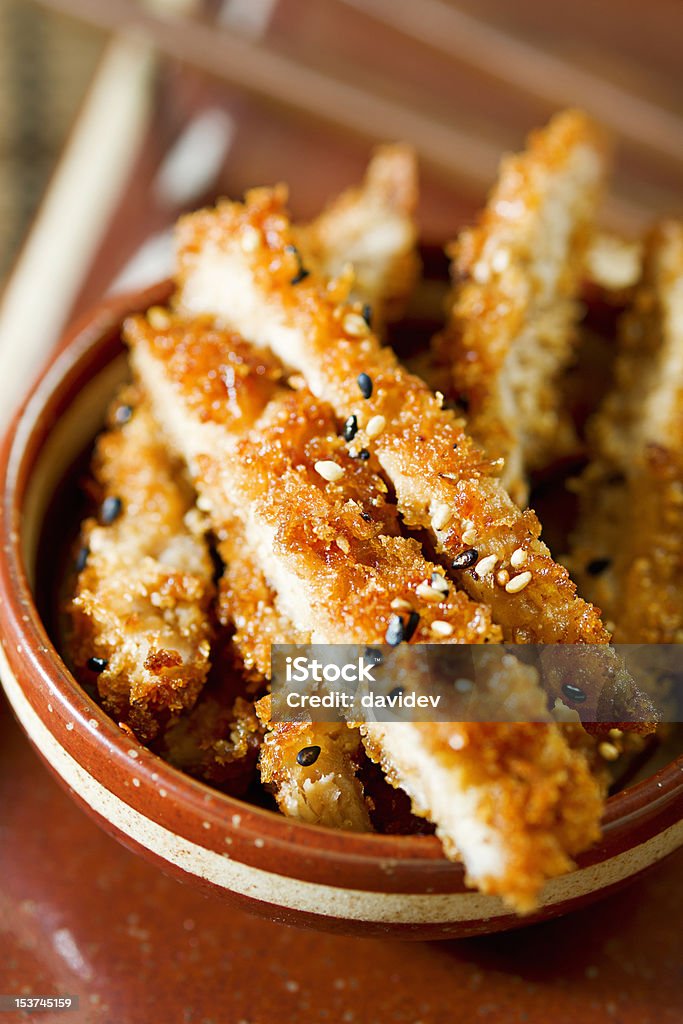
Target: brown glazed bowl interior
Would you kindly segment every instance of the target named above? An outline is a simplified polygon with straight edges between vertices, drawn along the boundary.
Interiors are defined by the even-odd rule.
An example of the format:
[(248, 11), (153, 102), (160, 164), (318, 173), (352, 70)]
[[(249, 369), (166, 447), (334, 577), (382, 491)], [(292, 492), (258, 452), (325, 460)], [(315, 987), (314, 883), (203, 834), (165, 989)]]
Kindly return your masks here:
[(0, 464), (2, 490), (0, 580), (0, 675), (13, 710), (39, 754), (75, 799), (107, 831), (174, 874), (276, 920), (363, 935), (388, 933), (401, 938), (431, 938), (491, 932), (563, 913), (623, 884), (683, 844), (683, 758), (677, 759), (652, 776), (608, 799), (602, 840), (580, 857), (576, 871), (547, 884), (539, 911), (520, 922), (497, 898), (466, 889), (462, 867), (446, 860), (436, 837), (353, 834), (303, 824), (218, 792), (178, 772), (122, 732), (74, 680), (49, 635), (36, 597), (54, 569), (60, 546), (74, 524), (50, 521), (54, 497), (78, 457), (87, 450), (103, 422), (106, 405), (128, 372), (119, 329), (125, 316), (167, 300), (171, 286), (165, 282), (149, 290), (103, 303), (75, 328), (28, 398), (5, 439)]

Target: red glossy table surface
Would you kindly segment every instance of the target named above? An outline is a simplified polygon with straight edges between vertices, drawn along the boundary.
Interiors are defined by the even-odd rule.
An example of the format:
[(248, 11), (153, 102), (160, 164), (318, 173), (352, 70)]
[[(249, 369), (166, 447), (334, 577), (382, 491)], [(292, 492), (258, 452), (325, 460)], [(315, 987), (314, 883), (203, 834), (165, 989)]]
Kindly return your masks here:
[[(343, 938), (297, 930), (255, 918), (172, 880), (101, 832), (70, 800), (48, 774), (16, 726), (3, 699), (0, 714), (0, 993), (79, 995), (80, 1010), (60, 1013), (42, 1012), (34, 1018), (46, 1024), (100, 1024), (285, 1024), (318, 1021), (339, 1024), (454, 1024), (473, 1021), (584, 1024), (606, 1022), (666, 1024), (683, 1021), (683, 851), (674, 856), (622, 893), (564, 919), (491, 938), (425, 944)], [(2, 1020), (30, 1019), (14, 1012), (0, 1015)]]

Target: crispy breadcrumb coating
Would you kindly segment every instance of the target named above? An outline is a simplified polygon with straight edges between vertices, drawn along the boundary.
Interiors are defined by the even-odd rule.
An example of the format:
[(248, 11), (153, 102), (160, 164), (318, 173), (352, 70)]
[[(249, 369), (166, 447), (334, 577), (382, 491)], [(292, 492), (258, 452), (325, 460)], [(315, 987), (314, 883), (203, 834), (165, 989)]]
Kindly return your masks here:
[(295, 228), (295, 236), (304, 267), (314, 267), (321, 276), (333, 279), (345, 276), (349, 264), (353, 269), (353, 298), (368, 306), (374, 329), (379, 330), (386, 320), (398, 320), (415, 285), (419, 271), (419, 261), (416, 251), (417, 234), (414, 216), (418, 195), (416, 157), (413, 148), (397, 144), (378, 147), (370, 161), (362, 186), (344, 191), (313, 223)]
[[(207, 676), (213, 631), (210, 610), (213, 593), (213, 568), (202, 519), (194, 509), (194, 495), (178, 461), (170, 456), (144, 397), (130, 389), (117, 398), (110, 421), (110, 429), (99, 438), (93, 461), (93, 472), (102, 496), (110, 500), (101, 507), (106, 519), (112, 518), (106, 508), (121, 509), (112, 523), (102, 524), (92, 517), (83, 524), (81, 540), (88, 552), (71, 607), (73, 628), (71, 654), (79, 672), (95, 669), (101, 703), (114, 718), (128, 724), (143, 742), (152, 738), (168, 717), (192, 706)], [(123, 426), (115, 426), (117, 408), (133, 411)]]
[(581, 514), (571, 553), (571, 565), (584, 594), (599, 603), (613, 626), (615, 642), (630, 644), (683, 643), (683, 222), (668, 221), (656, 228), (648, 240), (642, 277), (631, 306), (621, 321), (614, 390), (608, 394), (589, 431), (592, 459), (580, 482)]
[(606, 145), (595, 125), (579, 111), (566, 111), (554, 117), (545, 129), (533, 132), (523, 153), (503, 158), (498, 180), (476, 227), (465, 230), (450, 248), (453, 285), (447, 327), (434, 343), (440, 358), (451, 366), (453, 394), (464, 401), (472, 435), (490, 457), (504, 459), (502, 481), (520, 507), (528, 500), (527, 472), (543, 468), (559, 456), (575, 449), (576, 439), (559, 392), (561, 377), (573, 354), (580, 308), (578, 300), (584, 269), (584, 259), (606, 170)]
[(373, 831), (357, 772), (362, 757), (361, 740), (358, 729), (349, 729), (345, 723), (270, 723), (271, 699), (269, 695), (256, 702), (256, 712), (267, 730), (261, 749), (259, 760), (262, 781), (273, 790), (279, 808), (286, 815), (306, 822), (353, 831)]

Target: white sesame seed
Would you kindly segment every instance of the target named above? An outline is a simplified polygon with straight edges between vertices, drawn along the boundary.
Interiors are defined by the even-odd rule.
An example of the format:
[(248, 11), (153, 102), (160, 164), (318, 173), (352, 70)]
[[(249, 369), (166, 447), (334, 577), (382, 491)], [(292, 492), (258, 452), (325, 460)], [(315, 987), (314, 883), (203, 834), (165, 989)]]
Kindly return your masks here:
[(510, 578), (508, 571), (503, 569), (496, 574), (496, 578), (498, 585), (505, 586), (508, 582)]
[(430, 601), (442, 601), (444, 597), (443, 591), (435, 588), (425, 581), (420, 583), (416, 589), (416, 595), (425, 600)]
[(141, 784), (139, 779), (135, 777), (134, 776), (131, 780), (134, 787), (139, 788)]
[(66, 726), (67, 731), (73, 731), (74, 727), (74, 723), (72, 722), (68, 722), (67, 721)]
[(368, 325), (362, 316), (352, 312), (345, 315), (342, 325), (345, 333), (353, 337), (362, 337), (368, 333)]
[(466, 519), (462, 521), (461, 526), (462, 531), (466, 531), (475, 527), (474, 521), (470, 519)]
[(489, 555), (481, 559), (477, 564), (474, 569), (476, 576), (481, 579), (492, 573), (497, 562), (497, 556), (493, 555)]
[(453, 634), (454, 628), (451, 624), (443, 620), (434, 620), (431, 624), (430, 630), (435, 635), (443, 637), (447, 637)]
[(330, 460), (322, 460), (315, 463), (314, 467), (318, 474), (324, 478), (327, 482), (335, 482), (341, 479), (344, 474), (344, 469), (336, 463)]
[(447, 595), (449, 591), (449, 584), (445, 577), (436, 571), (432, 573), (431, 582), (431, 586), (435, 589), (440, 590), (443, 594)]
[(156, 330), (164, 330), (170, 325), (171, 319), (167, 310), (160, 306), (151, 306), (147, 313), (147, 318), (150, 325)]
[(256, 251), (261, 246), (261, 235), (258, 229), (252, 225), (246, 224), (242, 230), (240, 238), (241, 246), (244, 252), (251, 253)]
[(436, 400), (439, 408), (442, 408), (444, 403), (444, 396), (442, 392), (437, 390), (435, 393)]
[(509, 266), (510, 260), (510, 252), (506, 249), (499, 249), (492, 255), (491, 264), (493, 270), (498, 273), (502, 273)]
[(456, 691), (462, 694), (470, 692), (473, 688), (473, 684), (471, 680), (464, 678), (458, 678), (454, 683), (454, 687)]
[(379, 436), (383, 431), (386, 425), (386, 420), (384, 416), (378, 414), (372, 417), (368, 423), (366, 429), (367, 438), (373, 438)]
[(510, 558), (510, 563), (513, 568), (519, 568), (528, 562), (528, 554), (523, 548), (517, 548), (512, 554)]
[(473, 528), (468, 528), (462, 535), (462, 541), (467, 547), (472, 546), (476, 542), (478, 538), (478, 534), (477, 530)]
[(452, 512), (448, 504), (444, 502), (437, 502), (433, 503), (432, 522), (433, 530), (439, 531), (445, 528), (452, 518)]
[(517, 593), (523, 590), (533, 578), (531, 572), (527, 571), (512, 578), (505, 586), (506, 591), (509, 593)]
[(392, 600), (390, 607), (393, 611), (412, 611), (412, 606), (409, 602), (404, 599), (398, 598)]
[(479, 284), (486, 284), (490, 277), (490, 270), (486, 263), (479, 261), (472, 267), (472, 276), (475, 282)]
[(616, 761), (619, 757), (619, 750), (614, 744), (607, 742), (601, 742), (598, 749), (602, 758), (607, 761)]

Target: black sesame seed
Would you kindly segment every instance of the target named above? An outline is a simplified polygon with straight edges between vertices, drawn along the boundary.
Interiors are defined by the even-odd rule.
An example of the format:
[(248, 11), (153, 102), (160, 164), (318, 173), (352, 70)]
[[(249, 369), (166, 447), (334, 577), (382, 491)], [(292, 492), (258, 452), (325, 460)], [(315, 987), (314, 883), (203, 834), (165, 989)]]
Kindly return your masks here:
[(383, 663), (383, 657), (382, 653), (379, 649), (371, 647), (366, 647), (364, 654), (365, 659), (375, 666)]
[(285, 252), (292, 253), (295, 255), (299, 265), (299, 268), (295, 276), (291, 279), (290, 284), (295, 285), (306, 279), (310, 275), (310, 271), (306, 270), (303, 266), (300, 253), (295, 245), (290, 244), (285, 246)]
[(432, 573), (431, 582), (432, 587), (442, 593), (446, 597), (448, 596), (449, 590), (448, 584), (442, 575), (436, 571)]
[(385, 635), (385, 642), (391, 646), (398, 646), (405, 638), (405, 628), (403, 619), (399, 615), (395, 614), (390, 618)]
[(562, 692), (567, 699), (574, 703), (583, 703), (587, 698), (586, 693), (579, 687), (569, 683), (565, 683), (562, 687)]
[(403, 695), (405, 689), (401, 686), (396, 686), (389, 692), (388, 697), (391, 699), (395, 699)]
[(321, 752), (321, 747), (317, 744), (302, 748), (297, 754), (296, 760), (298, 764), (303, 767), (310, 767), (316, 762)]
[(351, 442), (356, 435), (358, 428), (358, 423), (356, 415), (350, 415), (344, 424), (342, 435), (346, 442)]
[(89, 546), (84, 546), (80, 548), (75, 560), (75, 569), (78, 574), (85, 568), (90, 552)]
[(102, 673), (106, 668), (108, 664), (108, 660), (97, 657), (90, 657), (87, 662), (87, 668), (91, 671), (98, 674)]
[(598, 558), (590, 561), (586, 566), (586, 572), (592, 576), (598, 576), (608, 569), (612, 563), (611, 558)]
[(370, 457), (370, 453), (368, 449), (363, 448), (358, 452), (356, 457), (363, 461), (367, 461)]
[(118, 518), (122, 511), (122, 500), (118, 497), (110, 496), (103, 501), (100, 511), (100, 519), (103, 525), (110, 525)]
[(411, 611), (409, 615), (407, 623), (406, 623), (404, 632), (405, 634), (404, 638), (407, 643), (412, 638), (416, 630), (420, 620), (420, 615), (415, 611)]
[(295, 285), (306, 279), (310, 275), (310, 271), (309, 271), (302, 267), (301, 266), (297, 273), (290, 281), (290, 285)]
[(117, 425), (122, 426), (130, 420), (133, 414), (133, 409), (130, 405), (124, 404), (117, 407), (114, 414), (114, 421)]
[(373, 383), (371, 378), (367, 373), (363, 372), (357, 377), (357, 382), (363, 398), (367, 400), (371, 397), (373, 390)]
[(364, 511), (363, 510), (360, 514), (362, 519), (366, 522), (372, 522), (372, 516), (368, 513)]
[(362, 307), (362, 316), (369, 329), (372, 325), (372, 310), (371, 305), (367, 304)]
[(473, 548), (469, 548), (457, 555), (452, 562), (452, 568), (458, 570), (466, 569), (471, 567), (477, 562), (479, 555), (477, 550)]

